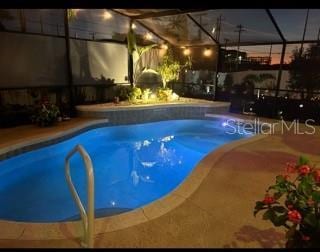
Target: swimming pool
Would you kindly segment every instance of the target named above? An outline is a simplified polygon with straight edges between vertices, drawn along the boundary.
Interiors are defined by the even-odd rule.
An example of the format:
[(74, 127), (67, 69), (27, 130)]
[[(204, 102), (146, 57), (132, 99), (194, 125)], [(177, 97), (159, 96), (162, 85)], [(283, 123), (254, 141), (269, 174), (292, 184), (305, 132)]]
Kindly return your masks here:
[[(78, 135), (62, 142), (16, 156), (0, 162), (0, 219), (29, 222), (56, 222), (80, 219), (79, 212), (66, 183), (64, 171), (64, 159), (68, 152), (77, 144), (82, 144), (91, 157), (94, 166), (95, 186), (95, 201), (96, 217), (106, 216), (128, 211), (145, 205), (164, 196), (181, 184), (201, 159), (218, 147), (226, 143), (253, 135), (251, 134), (227, 134), (223, 120), (174, 120), (132, 125), (97, 128)], [(78, 153), (71, 160), (71, 175), (80, 197), (86, 206), (86, 178), (82, 160)]]

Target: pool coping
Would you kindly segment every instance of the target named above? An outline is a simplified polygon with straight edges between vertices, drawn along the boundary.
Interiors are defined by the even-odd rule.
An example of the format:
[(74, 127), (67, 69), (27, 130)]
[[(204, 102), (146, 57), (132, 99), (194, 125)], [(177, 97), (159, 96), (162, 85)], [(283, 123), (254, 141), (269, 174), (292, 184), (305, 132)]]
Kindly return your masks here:
[(92, 104), (94, 105), (80, 105), (76, 106), (77, 111), (86, 112), (98, 111), (96, 112), (112, 111), (135, 110), (156, 109), (161, 108), (182, 107), (199, 107), (197, 106), (206, 107), (225, 107), (230, 105), (230, 102), (218, 102), (214, 101), (216, 102), (205, 102), (201, 103), (199, 102), (177, 103), (171, 102), (173, 103), (155, 104), (147, 104), (125, 105), (121, 105), (107, 106)]
[(53, 144), (63, 141), (76, 135), (93, 128), (97, 128), (100, 124), (101, 127), (109, 125), (109, 119), (92, 119), (91, 121), (83, 123), (83, 124), (61, 132), (55, 133), (51, 133), (47, 136), (34, 138), (29, 140), (20, 142), (6, 147), (0, 148), (0, 161), (26, 152)]
[[(269, 135), (256, 135), (251, 137), (238, 140), (223, 145), (206, 155), (196, 166), (193, 170), (184, 180), (179, 186), (168, 194), (144, 206), (131, 211), (111, 216), (103, 217), (95, 219), (95, 235), (116, 231), (146, 222), (159, 217), (171, 211), (177, 207), (190, 197), (198, 188), (202, 182), (213, 168), (216, 163), (227, 153), (237, 147), (260, 140)], [(0, 239), (23, 240), (42, 240), (65, 239), (75, 239), (83, 236), (82, 221), (76, 221), (49, 223), (42, 223), (20, 222), (0, 220), (0, 228), (7, 231), (0, 233)], [(62, 137), (69, 134), (74, 134), (84, 129), (88, 129), (88, 127), (98, 125), (102, 123), (106, 123), (107, 119), (102, 120), (95, 120), (76, 127), (62, 133), (50, 135), (49, 137), (44, 137), (31, 141), (37, 143), (58, 137)], [(230, 118), (242, 120), (241, 118), (229, 116), (225, 116), (218, 114), (207, 114), (206, 117), (217, 117)], [(21, 143), (13, 146), (25, 146), (29, 143)], [(10, 147), (11, 151), (14, 148)]]

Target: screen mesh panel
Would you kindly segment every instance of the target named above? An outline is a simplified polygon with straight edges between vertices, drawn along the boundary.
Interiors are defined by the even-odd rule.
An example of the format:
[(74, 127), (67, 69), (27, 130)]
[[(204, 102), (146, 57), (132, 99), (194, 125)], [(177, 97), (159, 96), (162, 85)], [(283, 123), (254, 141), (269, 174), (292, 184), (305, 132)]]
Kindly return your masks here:
[[(267, 42), (280, 42), (282, 41), (276, 29), (270, 19), (265, 10), (261, 9), (222, 9), (220, 10), (215, 10), (205, 11), (198, 13), (192, 13), (191, 15), (199, 22), (201, 22), (203, 27), (214, 36), (222, 45), (227, 40), (229, 45), (237, 45), (239, 40), (239, 29), (241, 29), (240, 38), (240, 44), (250, 44)], [(220, 24), (219, 18), (221, 18), (221, 22)]]
[(188, 16), (184, 14), (162, 17), (149, 18), (140, 20), (142, 23), (151, 28), (155, 31), (162, 37), (166, 39), (172, 44), (176, 46), (206, 45), (213, 45), (216, 43), (212, 39), (199, 28)]

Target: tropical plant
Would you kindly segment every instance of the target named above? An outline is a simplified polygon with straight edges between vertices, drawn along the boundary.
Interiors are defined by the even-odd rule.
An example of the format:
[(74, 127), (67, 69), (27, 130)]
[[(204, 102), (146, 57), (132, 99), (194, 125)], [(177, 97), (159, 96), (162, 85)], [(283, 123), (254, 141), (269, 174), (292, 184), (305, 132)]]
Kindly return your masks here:
[(289, 75), (290, 73), (289, 82), (289, 87), (296, 90), (301, 90), (301, 95), (303, 99), (304, 97), (303, 91), (307, 91), (307, 98), (311, 98), (313, 91), (320, 89), (320, 73), (319, 69), (320, 61), (320, 43), (315, 45), (311, 45), (307, 50), (301, 51), (296, 48), (293, 52), (289, 66)]
[(261, 84), (267, 80), (275, 80), (275, 76), (271, 74), (267, 73), (262, 73), (257, 75), (255, 74), (250, 74), (246, 75), (243, 79), (243, 82), (248, 84), (251, 85), (256, 86), (257, 83), (259, 86), (259, 88)]
[(132, 87), (129, 94), (129, 98), (128, 96), (130, 102), (136, 102), (136, 100), (140, 99), (142, 94), (142, 92), (140, 88), (136, 87)]
[(143, 72), (145, 68), (146, 67), (141, 66), (142, 62), (142, 55), (146, 53), (151, 49), (157, 46), (157, 44), (150, 44), (152, 45), (137, 47), (137, 53), (134, 53), (135, 57), (134, 55), (133, 61), (134, 67), (133, 77), (134, 83), (138, 80), (140, 76)]
[(116, 87), (116, 96), (120, 98), (118, 99), (121, 101), (127, 100), (129, 97), (130, 92), (131, 88), (130, 86), (129, 86), (120, 85)]
[(142, 93), (142, 100), (144, 101), (148, 101), (149, 97), (151, 94), (152, 93), (150, 89), (148, 88), (147, 88), (143, 90)]
[(44, 102), (35, 108), (35, 112), (31, 119), (32, 119), (33, 122), (42, 127), (47, 126), (53, 125), (58, 119), (59, 114), (60, 116), (60, 111), (58, 107), (54, 104), (48, 102)]
[(160, 101), (169, 101), (171, 100), (172, 92), (173, 92), (172, 89), (167, 88), (163, 87), (165, 88), (158, 88), (157, 91), (157, 96)]
[(261, 211), (265, 212), (262, 219), (271, 221), (275, 227), (283, 227), (287, 229), (286, 234), (286, 247), (297, 248), (320, 247), (320, 170), (310, 164), (310, 161), (305, 157), (301, 156), (297, 163), (288, 163), (284, 173), (281, 175), (276, 176), (276, 183), (267, 189), (264, 199), (255, 203), (254, 216)]
[(178, 61), (173, 58), (171, 50), (168, 49), (167, 53), (164, 55), (157, 69), (162, 78), (163, 84), (163, 88), (166, 88), (167, 83), (170, 81), (178, 80), (179, 79), (179, 75), (181, 68), (181, 67)]
[(136, 41), (136, 37), (134, 32), (132, 28), (128, 31), (127, 38), (127, 44), (128, 52), (132, 57), (132, 61), (134, 71), (133, 72), (133, 86), (135, 86), (136, 82), (143, 71), (142, 72), (143, 67), (140, 66), (141, 64), (142, 55), (149, 51), (151, 49), (157, 46), (157, 44), (153, 44), (145, 46), (137, 46)]

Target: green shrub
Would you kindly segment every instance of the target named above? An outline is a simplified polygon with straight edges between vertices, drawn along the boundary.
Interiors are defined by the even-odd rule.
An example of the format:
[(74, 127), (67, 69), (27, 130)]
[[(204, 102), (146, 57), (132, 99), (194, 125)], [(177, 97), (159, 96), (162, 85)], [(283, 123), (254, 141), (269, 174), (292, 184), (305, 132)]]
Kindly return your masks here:
[(142, 95), (142, 100), (144, 101), (148, 101), (149, 97), (151, 94), (152, 93), (150, 89), (148, 88), (147, 88), (143, 90)]
[(158, 88), (157, 91), (157, 96), (160, 101), (169, 101), (172, 95), (172, 89), (166, 88)]
[(128, 100), (131, 88), (132, 87), (128, 86), (121, 85), (117, 87), (116, 92), (115, 91), (117, 98), (118, 96), (120, 101)]
[(142, 94), (142, 93), (141, 89), (137, 87), (132, 87), (134, 88), (131, 88), (129, 95), (129, 101), (134, 102), (138, 99), (140, 99)]
[(32, 117), (32, 121), (38, 125), (43, 127), (46, 126), (50, 126), (57, 122), (58, 118), (60, 114), (60, 110), (59, 109), (56, 105), (48, 103), (43, 103), (38, 107), (36, 107), (34, 115)]

